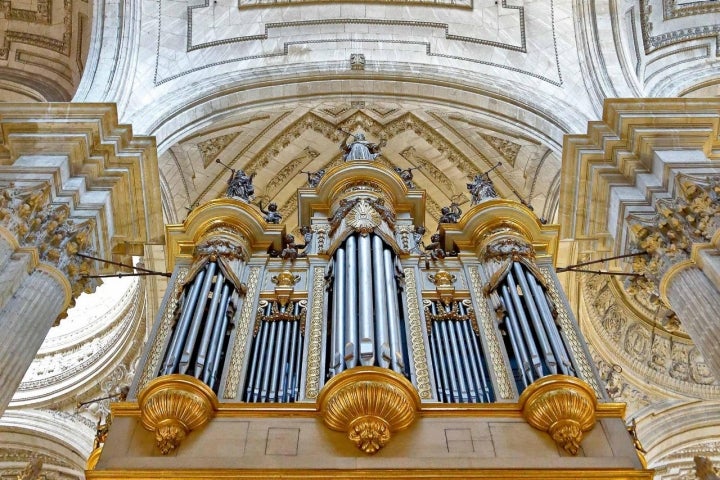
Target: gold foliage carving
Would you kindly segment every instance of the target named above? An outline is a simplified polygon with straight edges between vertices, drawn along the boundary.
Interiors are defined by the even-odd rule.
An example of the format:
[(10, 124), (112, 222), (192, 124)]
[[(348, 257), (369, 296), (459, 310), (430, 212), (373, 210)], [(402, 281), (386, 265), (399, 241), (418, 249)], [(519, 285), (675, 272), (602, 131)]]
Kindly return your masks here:
[(141, 412), (141, 420), (143, 427), (155, 433), (156, 443), (162, 454), (166, 455), (177, 448), (188, 433), (204, 425), (213, 417), (217, 407), (217, 398), (212, 390), (201, 381), (191, 376), (175, 374), (160, 377), (154, 380), (143, 390), (138, 394), (138, 402)]
[(318, 266), (314, 266), (313, 273), (312, 302), (309, 339), (308, 365), (306, 376), (306, 397), (310, 399), (318, 397), (320, 385), (320, 368), (322, 344), (323, 299), (325, 283), (324, 277), (325, 273), (324, 267)]
[(574, 377), (562, 375), (551, 375), (540, 379), (528, 387), (522, 394), (519, 401), (523, 416), (530, 425), (537, 429), (549, 433), (557, 445), (573, 455), (577, 455), (584, 433), (592, 429), (596, 422), (597, 401), (594, 390), (584, 382)]
[(408, 428), (415, 420), (420, 404), (420, 399), (413, 385), (404, 377), (390, 370), (376, 367), (357, 367), (346, 371), (332, 378), (321, 391), (317, 401), (325, 424), (333, 430), (347, 432), (349, 438), (359, 449), (368, 454), (373, 454), (385, 446), (390, 439), (392, 432)]

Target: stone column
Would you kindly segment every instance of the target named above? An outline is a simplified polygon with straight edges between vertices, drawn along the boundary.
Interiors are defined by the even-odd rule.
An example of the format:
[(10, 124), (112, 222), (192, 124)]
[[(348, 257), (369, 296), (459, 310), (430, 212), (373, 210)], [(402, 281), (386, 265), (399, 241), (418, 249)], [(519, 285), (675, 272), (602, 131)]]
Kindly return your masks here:
[(720, 237), (720, 177), (710, 177), (702, 178), (678, 175), (675, 180), (674, 198), (657, 200), (655, 206), (655, 216), (631, 215), (628, 222), (633, 238), (632, 242), (635, 248), (647, 254), (633, 260), (633, 271), (645, 275), (628, 281), (629, 290), (644, 290), (650, 294), (658, 293), (660, 298), (677, 316), (686, 331), (690, 336), (716, 378), (720, 378), (720, 328), (717, 321), (720, 310), (720, 290), (718, 286), (719, 279), (716, 243)]
[(704, 359), (716, 378), (720, 378), (720, 292), (701, 269), (696, 266), (689, 266), (671, 273), (665, 280), (668, 284), (664, 289), (668, 301), (697, 347), (702, 354)]
[(80, 253), (127, 263), (132, 255), (142, 255), (145, 244), (159, 244), (164, 240), (155, 141), (150, 137), (134, 137), (129, 126), (118, 125), (115, 106), (106, 104), (0, 104), (0, 366), (0, 415), (4, 411), (32, 360), (53, 324), (64, 316), (67, 309), (81, 293), (92, 293), (99, 281), (87, 276), (96, 272), (106, 273), (108, 266), (76, 255)]

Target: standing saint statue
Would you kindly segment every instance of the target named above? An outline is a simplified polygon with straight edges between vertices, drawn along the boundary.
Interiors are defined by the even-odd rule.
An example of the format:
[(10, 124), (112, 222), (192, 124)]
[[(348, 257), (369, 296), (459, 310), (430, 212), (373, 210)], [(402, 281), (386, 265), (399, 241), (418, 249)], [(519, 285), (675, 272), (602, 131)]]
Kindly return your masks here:
[(252, 180), (255, 174), (247, 175), (244, 170), (231, 170), (231, 176), (228, 182), (228, 186), (226, 192), (226, 196), (238, 197), (246, 201), (250, 201), (254, 195), (254, 187), (252, 183)]
[(477, 205), (482, 201), (489, 198), (497, 198), (498, 196), (493, 184), (489, 177), (488, 173), (476, 174), (472, 183), (467, 183), (467, 188), (471, 195), (471, 205)]
[(344, 153), (343, 157), (344, 161), (362, 160), (372, 161), (380, 155), (380, 145), (367, 141), (365, 137), (364, 133), (360, 132), (356, 134), (349, 134), (354, 140), (348, 144), (347, 137), (340, 146), (340, 148)]

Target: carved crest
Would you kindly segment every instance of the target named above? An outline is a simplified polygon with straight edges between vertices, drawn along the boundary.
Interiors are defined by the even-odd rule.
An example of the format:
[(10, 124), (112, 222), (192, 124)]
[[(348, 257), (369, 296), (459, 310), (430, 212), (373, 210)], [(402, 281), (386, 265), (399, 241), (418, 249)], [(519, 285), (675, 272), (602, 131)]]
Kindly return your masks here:
[(361, 199), (348, 214), (346, 218), (346, 223), (355, 230), (363, 235), (366, 235), (371, 232), (380, 225), (382, 220), (380, 215), (366, 199)]

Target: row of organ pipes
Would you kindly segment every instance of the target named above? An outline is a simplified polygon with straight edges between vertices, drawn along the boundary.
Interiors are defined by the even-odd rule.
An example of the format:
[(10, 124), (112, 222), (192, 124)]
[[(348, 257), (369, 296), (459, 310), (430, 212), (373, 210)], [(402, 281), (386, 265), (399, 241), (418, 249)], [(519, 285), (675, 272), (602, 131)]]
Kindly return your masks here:
[(358, 366), (377, 366), (391, 369), (401, 374), (408, 375), (405, 369), (405, 333), (402, 320), (404, 316), (399, 298), (400, 285), (396, 276), (396, 257), (391, 247), (386, 244), (380, 236), (371, 233), (366, 235), (351, 234), (336, 251), (332, 260), (332, 300), (330, 304), (331, 334), (328, 378), (345, 370)]
[(493, 296), (499, 295), (497, 311), (502, 315), (502, 324), (504, 331), (508, 354), (518, 390), (522, 390), (536, 380), (547, 375), (556, 374), (575, 375), (575, 370), (570, 360), (570, 355), (555, 319), (557, 313), (547, 293), (534, 272), (520, 261), (511, 261), (504, 268), (504, 272)]
[(208, 262), (184, 288), (180, 304), (176, 313), (177, 321), (165, 357), (162, 368), (162, 375), (177, 373), (190, 375), (203, 381), (213, 390), (217, 390), (222, 362), (226, 348), (230, 319), (234, 314), (237, 297), (235, 286), (224, 275), (217, 262)]
[[(416, 382), (409, 331), (409, 317), (403, 270), (412, 267), (417, 278), (442, 270), (453, 270), (469, 286), (468, 268), (478, 268), (486, 285), (485, 291), (467, 292), (460, 297), (442, 300), (431, 290), (418, 291), (421, 312), (427, 327), (423, 339), (434, 390), (432, 401), (447, 403), (477, 403), (498, 401), (493, 369), (503, 368), (513, 373), (518, 393), (540, 377), (552, 374), (577, 375), (574, 354), (556, 320), (558, 308), (568, 308), (551, 302), (546, 285), (532, 257), (483, 260), (482, 255), (461, 254), (461, 258), (447, 257), (434, 259), (428, 271), (420, 248), (400, 247), (402, 235), (395, 229), (395, 241), (377, 231), (343, 229), (324, 241), (335, 249), (318, 253), (316, 244), (306, 250), (308, 257), (287, 259), (273, 258), (265, 251), (254, 251), (244, 263), (264, 264), (264, 276), (280, 269), (304, 274), (306, 288), (294, 292), (291, 300), (274, 298), (268, 288), (255, 290), (253, 298), (246, 297), (236, 279), (247, 277), (247, 268), (237, 268), (231, 280), (222, 261), (206, 261), (200, 269), (191, 263), (184, 266), (195, 272), (183, 287), (174, 315), (175, 320), (156, 375), (185, 374), (199, 378), (218, 394), (225, 379), (233, 335), (243, 303), (251, 301), (257, 316), (250, 326), (241, 383), (234, 399), (245, 402), (306, 402), (303, 389), (307, 367), (308, 338), (305, 333), (311, 317), (308, 293), (312, 266), (324, 260), (327, 272), (323, 303), (323, 344), (321, 384), (341, 372), (361, 365), (387, 368)], [(487, 338), (496, 336), (505, 364), (491, 363), (487, 354)], [(497, 312), (493, 331), (484, 331), (477, 317), (479, 311)], [(486, 302), (488, 308), (477, 308), (478, 302)], [(412, 224), (413, 218), (405, 218), (405, 225)]]

